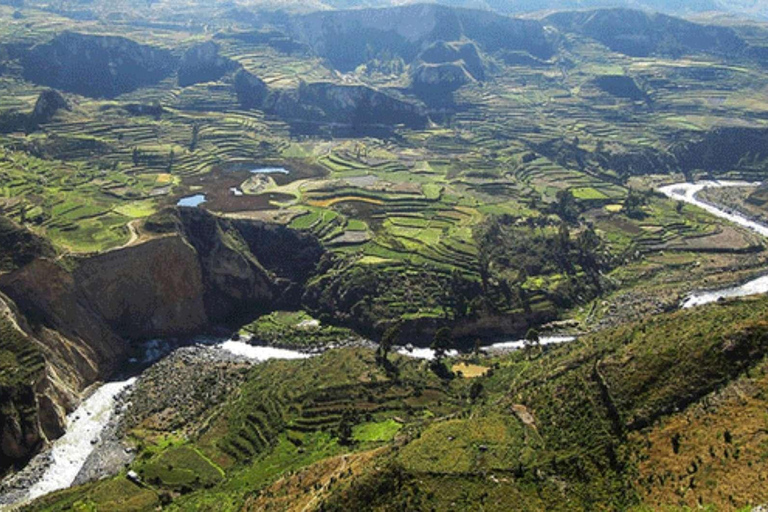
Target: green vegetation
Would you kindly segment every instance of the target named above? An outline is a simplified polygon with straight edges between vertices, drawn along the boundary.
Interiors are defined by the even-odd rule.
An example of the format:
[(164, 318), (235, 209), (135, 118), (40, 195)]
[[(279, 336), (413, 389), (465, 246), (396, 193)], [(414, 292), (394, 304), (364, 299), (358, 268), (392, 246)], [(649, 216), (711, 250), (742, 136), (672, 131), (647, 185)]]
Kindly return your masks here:
[(322, 347), (335, 343), (345, 342), (357, 338), (351, 330), (322, 324), (304, 311), (296, 312), (277, 311), (261, 317), (255, 321), (243, 327), (241, 333), (253, 336), (256, 341), (275, 346), (306, 348), (316, 346)]
[(392, 418), (382, 422), (368, 423), (362, 424), (355, 427), (353, 436), (355, 441), (360, 442), (387, 442), (392, 440), (403, 426)]
[(193, 448), (183, 447), (172, 448), (162, 452), (155, 458), (138, 466), (138, 474), (144, 479), (152, 484), (172, 489), (181, 489), (194, 487), (210, 487), (222, 480), (224, 473), (221, 469)]
[[(237, 510), (253, 498), (262, 506), (297, 504), (308, 498), (330, 510), (353, 506), (375, 511), (386, 503), (408, 503), (419, 508), (471, 507), (475, 500), (490, 510), (505, 510), (511, 496), (531, 509), (565, 510), (632, 509), (685, 506), (741, 507), (765, 501), (765, 487), (757, 484), (764, 469), (758, 464), (765, 445), (753, 435), (764, 423), (764, 415), (742, 416), (748, 411), (765, 409), (768, 298), (721, 303), (656, 317), (584, 337), (576, 342), (530, 354), (521, 351), (503, 356), (480, 356), (494, 370), (474, 379), (439, 380), (424, 362), (393, 356), (394, 378), (386, 376), (371, 350), (341, 349), (307, 361), (272, 361), (253, 368), (244, 385), (222, 406), (209, 413), (209, 429), (186, 442), (146, 445), (133, 465), (147, 482), (148, 489), (128, 484), (124, 475), (43, 498), (34, 509), (59, 510), (78, 502), (102, 506), (131, 489), (125, 499), (155, 503), (147, 493), (154, 492), (157, 500), (170, 499), (172, 508), (182, 510), (215, 505), (220, 510)], [(469, 400), (476, 382), (482, 387)], [(741, 478), (756, 485), (738, 486)], [(343, 425), (352, 426), (348, 441)]]
[[(687, 46), (685, 60), (654, 37), (663, 58), (597, 46), (590, 28), (575, 14), (547, 19), (562, 33), (562, 47), (538, 40), (538, 22), (531, 22), (529, 38), (519, 39), (516, 32), (491, 36), (479, 25), (466, 24), (463, 43), (424, 41), (425, 54), (409, 63), (405, 48), (379, 42), (366, 49), (345, 31), (337, 36), (350, 51), (339, 57), (324, 45), (326, 35), (314, 34), (309, 45), (330, 53), (305, 52), (288, 26), (257, 32), (240, 20), (213, 15), (220, 7), (179, 5), (172, 9), (210, 26), (212, 43), (223, 63), (200, 80), (190, 79), (187, 67), (181, 85), (173, 63), (202, 41), (198, 31), (170, 21), (147, 30), (109, 21), (110, 5), (99, 2), (79, 12), (102, 13), (76, 31), (83, 45), (107, 36), (133, 41), (171, 59), (157, 63), (168, 74), (118, 94), (101, 95), (82, 89), (70, 90), (37, 126), (22, 130), (9, 120), (0, 137), (0, 213), (48, 238), (61, 252), (96, 252), (147, 239), (140, 222), (186, 195), (206, 194), (205, 208), (220, 213), (278, 221), (316, 236), (337, 258), (328, 275), (319, 277), (302, 307), (328, 324), (352, 326), (379, 337), (394, 318), (433, 328), (471, 317), (525, 315), (519, 326), (483, 336), (522, 335), (530, 325), (570, 314), (607, 289), (593, 275), (666, 250), (689, 250), (694, 258), (731, 241), (715, 237), (721, 225), (691, 208), (676, 212), (666, 200), (646, 194), (658, 182), (712, 174), (733, 178), (762, 179), (767, 156), (749, 149), (764, 146), (762, 113), (768, 106), (757, 99), (768, 80), (748, 55), (732, 56), (730, 48)], [(540, 235), (511, 230), (529, 240), (551, 237), (560, 219), (568, 223), (574, 240), (591, 225), (602, 242), (599, 268), (585, 269), (574, 263), (521, 277), (517, 268), (487, 268), (486, 249), (476, 234), (498, 218), (542, 228)], [(0, 38), (7, 45), (44, 43), (72, 27), (68, 3), (56, 14), (34, 0), (18, 10), (1, 5), (5, 23)], [(338, 89), (337, 70), (353, 75), (353, 81), (387, 94), (388, 106), (406, 109), (401, 121), (410, 119), (409, 105), (427, 109), (433, 125), (377, 119), (348, 119), (351, 128), (332, 127), (353, 103), (372, 100), (359, 89)], [(7, 55), (0, 108), (12, 118), (33, 115), (42, 91), (28, 57)], [(449, 88), (448, 97), (429, 97), (408, 85), (425, 78), (420, 62), (454, 67), (454, 56), (470, 80)], [(475, 302), (465, 315), (439, 295), (456, 271), (463, 277), (464, 302)], [(768, 38), (761, 31), (720, 29), (723, 43), (741, 38), (752, 48), (764, 47)], [(670, 264), (659, 270), (675, 290), (686, 287), (678, 267)], [(619, 11), (603, 22), (629, 29), (644, 21)], [(247, 74), (264, 97), (245, 98), (236, 78)], [(391, 284), (384, 290), (358, 278), (373, 267), (377, 279)], [(249, 168), (285, 167), (290, 174), (250, 175)], [(168, 11), (150, 13), (137, 5), (123, 14), (164, 18)], [(332, 300), (318, 287), (350, 292), (350, 300)], [(505, 296), (524, 288), (529, 304)], [(550, 259), (537, 241), (532, 256)], [(635, 285), (619, 277), (611, 282), (631, 289)], [(556, 72), (554, 62), (567, 63), (567, 72)], [(733, 261), (710, 263), (716, 269), (734, 265)], [(257, 333), (271, 343), (274, 332)], [(307, 115), (313, 127), (296, 121)], [(354, 289), (370, 297), (361, 302)], [(394, 20), (407, 11), (392, 10)], [(292, 333), (281, 334), (302, 345)], [(334, 93), (347, 100), (333, 103)], [(701, 27), (684, 25), (693, 34)]]

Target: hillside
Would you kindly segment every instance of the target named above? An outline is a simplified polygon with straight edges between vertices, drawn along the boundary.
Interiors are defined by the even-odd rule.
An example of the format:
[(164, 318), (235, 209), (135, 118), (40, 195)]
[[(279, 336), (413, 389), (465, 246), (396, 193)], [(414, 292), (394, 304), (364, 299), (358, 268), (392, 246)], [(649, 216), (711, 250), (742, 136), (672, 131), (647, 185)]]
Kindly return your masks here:
[(139, 488), (122, 476), (52, 495), (33, 506), (30, 510), (62, 510), (70, 506), (103, 506), (118, 497), (144, 511), (162, 499), (178, 510), (216, 505), (218, 509), (285, 510), (307, 506), (321, 510), (469, 509), (481, 502), (486, 510), (506, 510), (511, 496), (523, 509), (580, 510), (710, 506), (725, 510), (768, 501), (760, 459), (764, 456), (765, 428), (763, 415), (750, 412), (765, 409), (767, 332), (764, 320), (768, 305), (767, 299), (750, 299), (667, 315), (583, 338), (575, 343), (540, 353), (535, 349), (506, 356), (475, 356), (472, 362), (493, 369), (487, 376), (440, 381), (425, 364), (395, 356), (389, 371), (376, 364), (371, 351), (356, 349), (333, 351), (303, 362), (273, 362), (249, 370), (239, 388), (190, 420), (207, 427), (183, 437), (168, 436), (173, 424), (158, 423), (169, 403), (145, 415), (142, 394), (160, 387), (171, 375), (157, 372), (140, 384), (134, 395), (135, 409), (128, 417), (139, 453), (132, 466), (147, 483)]

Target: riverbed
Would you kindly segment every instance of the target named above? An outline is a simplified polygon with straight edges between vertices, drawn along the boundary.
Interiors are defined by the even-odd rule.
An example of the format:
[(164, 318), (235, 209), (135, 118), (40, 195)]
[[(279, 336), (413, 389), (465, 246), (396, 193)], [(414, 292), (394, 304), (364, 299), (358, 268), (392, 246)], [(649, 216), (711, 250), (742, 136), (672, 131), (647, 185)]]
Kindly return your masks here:
[[(114, 421), (119, 413), (118, 398), (121, 394), (128, 393), (137, 380), (137, 376), (124, 380), (103, 384), (91, 394), (67, 417), (65, 434), (54, 442), (49, 450), (35, 457), (28, 467), (15, 477), (29, 484), (28, 491), (12, 488), (0, 496), (0, 510), (25, 503), (55, 491), (70, 487), (76, 480), (93, 451), (98, 447), (102, 433), (109, 424)], [(209, 339), (199, 338), (205, 345), (210, 345), (229, 354), (257, 363), (273, 359), (301, 359), (311, 357), (309, 353), (263, 346), (251, 345), (241, 341), (227, 339), (223, 341), (213, 342)], [(145, 343), (145, 363), (150, 363), (165, 356), (175, 348), (174, 344), (157, 341)]]

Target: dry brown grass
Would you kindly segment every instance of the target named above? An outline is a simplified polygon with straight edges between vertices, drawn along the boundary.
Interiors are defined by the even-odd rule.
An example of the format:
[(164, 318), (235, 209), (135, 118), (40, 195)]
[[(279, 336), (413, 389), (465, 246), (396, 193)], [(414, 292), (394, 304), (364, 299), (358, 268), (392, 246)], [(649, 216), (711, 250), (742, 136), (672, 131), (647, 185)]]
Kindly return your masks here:
[(698, 404), (643, 433), (632, 437), (640, 445), (636, 485), (645, 504), (655, 508), (667, 506), (695, 507), (713, 505), (719, 510), (734, 510), (750, 505), (765, 503), (768, 499), (768, 403), (765, 394), (768, 388), (767, 364), (752, 373), (764, 373), (755, 379), (742, 378), (721, 391), (706, 398)]
[(375, 450), (343, 455), (322, 460), (295, 473), (287, 475), (260, 492), (259, 495), (248, 500), (242, 510), (247, 511), (265, 511), (298, 512), (315, 510), (330, 493), (334, 489), (345, 484), (363, 473), (374, 461), (390, 449), (384, 446)]
[(483, 366), (472, 364), (466, 362), (462, 362), (452, 366), (452, 371), (455, 373), (461, 372), (462, 376), (465, 378), (475, 378), (485, 376), (489, 370), (489, 368)]

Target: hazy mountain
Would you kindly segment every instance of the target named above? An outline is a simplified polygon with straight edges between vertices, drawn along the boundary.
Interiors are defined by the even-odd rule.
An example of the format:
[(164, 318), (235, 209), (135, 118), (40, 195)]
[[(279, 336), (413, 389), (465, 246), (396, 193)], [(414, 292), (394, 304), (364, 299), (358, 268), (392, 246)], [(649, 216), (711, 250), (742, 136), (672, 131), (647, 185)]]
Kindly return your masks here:
[[(493, 10), (503, 13), (521, 13), (545, 10), (580, 9), (585, 9), (611, 7), (629, 7), (682, 15), (711, 11), (723, 11), (750, 16), (764, 18), (768, 17), (768, 2), (761, 0), (726, 1), (722, 0), (436, 0), (439, 4)], [(386, 0), (324, 0), (323, 3), (333, 8), (342, 8), (396, 5), (406, 3), (422, 3), (416, 1)]]

